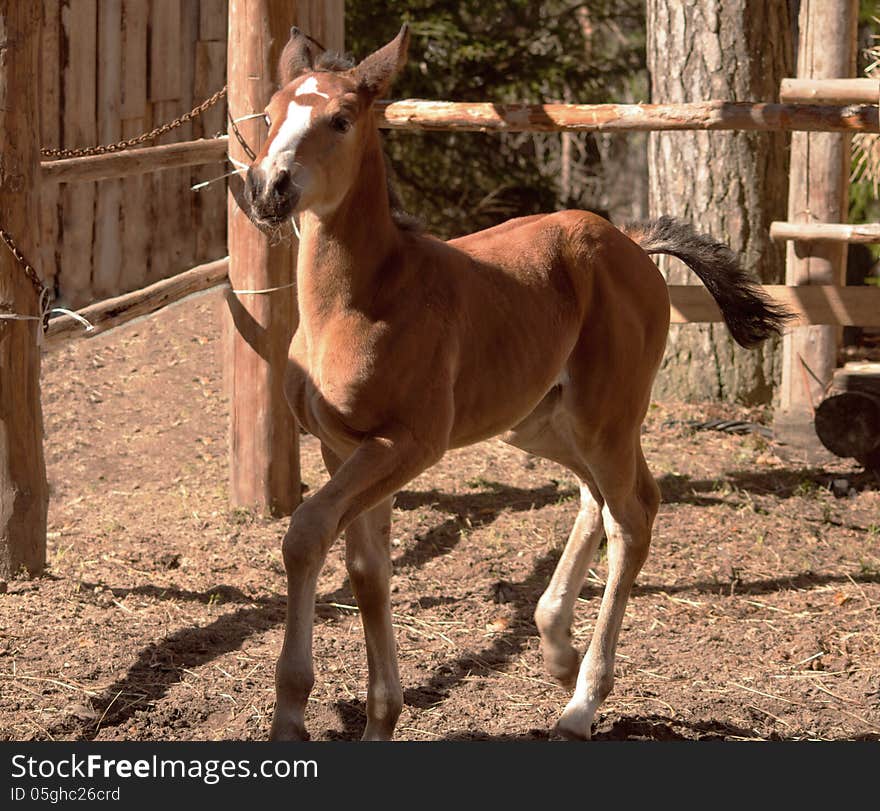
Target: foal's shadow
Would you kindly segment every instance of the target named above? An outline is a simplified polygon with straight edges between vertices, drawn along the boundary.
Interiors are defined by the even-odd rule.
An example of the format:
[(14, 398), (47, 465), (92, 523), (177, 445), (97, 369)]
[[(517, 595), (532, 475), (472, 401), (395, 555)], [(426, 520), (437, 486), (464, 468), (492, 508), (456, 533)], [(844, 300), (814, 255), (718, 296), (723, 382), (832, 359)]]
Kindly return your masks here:
[[(427, 710), (443, 703), (453, 689), (471, 675), (491, 675), (505, 669), (537, 634), (532, 615), (537, 601), (546, 585), (562, 550), (558, 549), (539, 557), (525, 579), (508, 587), (516, 613), (507, 630), (495, 636), (489, 645), (478, 651), (467, 651), (441, 663), (424, 683), (404, 690), (405, 705)], [(491, 522), (504, 508), (529, 509), (531, 504), (543, 506), (576, 495), (574, 489), (560, 490), (551, 485), (529, 491), (492, 484), (492, 491), (459, 496), (436, 493), (403, 493), (399, 509), (413, 509), (426, 503), (451, 513), (452, 517), (418, 538), (416, 545), (395, 560), (395, 566), (419, 565), (454, 548), (466, 519), (474, 526)], [(756, 738), (753, 731), (717, 720), (688, 723), (682, 720), (651, 716), (618, 717), (609, 727), (600, 727), (594, 734), (595, 740), (723, 740), (733, 738)], [(850, 581), (846, 575), (805, 572), (794, 575), (737, 583), (737, 594), (764, 594)], [(795, 496), (806, 475), (804, 471), (785, 471), (771, 476), (731, 474), (738, 486), (786, 497)], [(363, 701), (336, 701), (336, 710), (342, 725), (342, 730), (324, 730), (325, 737), (349, 740), (361, 736), (366, 722), (366, 709)], [(669, 593), (689, 591), (711, 594), (729, 590), (730, 584), (692, 580), (682, 584), (635, 584), (633, 596), (662, 592)], [(661, 481), (665, 500), (703, 504), (704, 497), (692, 489), (715, 488), (718, 482)], [(548, 740), (551, 736), (547, 730), (532, 730), (525, 734), (493, 736), (479, 729), (453, 733), (448, 740)], [(601, 588), (585, 585), (580, 596), (599, 599)], [(875, 582), (878, 575), (867, 573), (854, 576), (857, 582)], [(514, 497), (509, 501), (502, 497), (506, 490)], [(870, 483), (870, 473), (864, 481)]]
[(422, 567), (432, 559), (446, 554), (457, 546), (462, 537), (462, 530), (479, 528), (493, 523), (503, 511), (518, 512), (541, 508), (574, 497), (577, 492), (574, 488), (561, 489), (557, 483), (550, 483), (537, 488), (525, 489), (490, 481), (483, 483), (484, 490), (463, 495), (443, 493), (435, 489), (427, 491), (402, 491), (396, 496), (394, 504), (396, 510), (409, 511), (428, 506), (436, 511), (447, 514), (448, 518), (425, 533), (416, 537), (414, 545), (406, 550), (393, 561), (395, 569)]
[[(506, 592), (514, 608), (514, 614), (506, 630), (496, 635), (487, 646), (477, 651), (465, 651), (436, 667), (428, 679), (421, 684), (404, 690), (404, 705), (425, 709), (435, 707), (447, 698), (451, 690), (470, 676), (477, 675), (489, 676), (505, 671), (510, 661), (518, 657), (537, 632), (532, 615), (537, 600), (546, 585), (559, 557), (559, 550), (553, 550), (537, 559), (528, 575), (521, 581), (507, 585)], [(344, 729), (323, 731), (325, 737), (349, 740), (361, 736), (365, 725), (366, 715), (364, 703), (359, 701), (336, 701), (335, 708)]]
[[(119, 726), (139, 712), (150, 708), (181, 680), (183, 673), (204, 665), (231, 651), (239, 650), (247, 638), (283, 624), (285, 614), (285, 600), (279, 596), (252, 599), (235, 587), (222, 585), (200, 592), (148, 585), (129, 588), (108, 588), (109, 592), (119, 599), (132, 594), (173, 601), (236, 605), (235, 610), (225, 613), (207, 625), (184, 627), (144, 647), (126, 673), (90, 700), (97, 720), (85, 721), (69, 717), (63, 718), (48, 731), (57, 737), (73, 734), (80, 740), (93, 740), (105, 728)], [(83, 583), (88, 592), (103, 584)]]
[[(133, 594), (178, 601), (237, 604), (236, 609), (220, 616), (206, 627), (185, 627), (144, 647), (126, 674), (105, 689), (91, 702), (102, 720), (83, 725), (65, 718), (49, 731), (93, 739), (101, 728), (116, 726), (164, 697), (185, 671), (203, 665), (232, 650), (239, 649), (248, 637), (283, 624), (286, 602), (280, 595), (254, 599), (232, 586), (218, 586), (200, 593), (146, 584), (129, 589), (110, 589), (117, 599)], [(506, 510), (522, 511), (546, 506), (577, 495), (573, 488), (561, 489), (553, 483), (528, 490), (489, 482), (486, 490), (464, 495), (409, 491), (399, 494), (397, 508), (409, 511), (428, 504), (450, 517), (422, 535), (394, 561), (395, 568), (418, 567), (455, 548), (461, 538), (461, 529), (488, 525)], [(506, 588), (515, 613), (509, 626), (481, 650), (463, 652), (441, 663), (423, 683), (405, 690), (405, 704), (427, 710), (445, 701), (451, 690), (473, 674), (491, 675), (503, 672), (537, 634), (531, 613), (559, 558), (558, 548), (538, 558), (526, 578)], [(616, 740), (630, 739), (719, 738), (741, 735), (733, 726), (712, 721), (704, 730), (693, 727), (694, 736), (680, 735), (664, 718), (645, 717), (616, 720), (609, 729), (598, 730), (594, 738)], [(738, 584), (737, 593), (764, 593), (849, 580), (846, 576), (806, 573), (799, 575)], [(362, 701), (341, 701), (336, 703), (343, 730), (325, 730), (325, 737), (349, 739), (359, 737), (365, 725), (365, 708)], [(803, 480), (803, 471), (790, 471), (780, 487), (779, 472), (764, 480), (758, 474), (747, 481), (751, 488), (767, 488), (772, 493), (794, 495)], [(691, 582), (677, 586), (635, 585), (634, 595), (660, 591), (718, 592), (718, 582)], [(491, 736), (478, 729), (454, 734), (451, 739), (482, 740), (542, 740), (550, 735), (537, 729), (520, 736)], [(333, 594), (319, 596), (319, 602), (352, 602), (347, 579)], [(856, 582), (874, 582), (876, 574), (855, 575)], [(688, 492), (678, 490), (677, 499), (687, 500)], [(584, 596), (598, 596), (591, 587), (583, 592)], [(96, 584), (84, 584), (90, 592)], [(678, 729), (685, 724), (675, 720)]]
[[(593, 728), (592, 741), (700, 741), (723, 740), (734, 738), (755, 738), (754, 731), (729, 723), (715, 720), (691, 722), (654, 715), (639, 716), (620, 716), (609, 723), (603, 722)], [(547, 729), (533, 729), (523, 734), (491, 734), (481, 730), (466, 730), (452, 733), (443, 739), (455, 741), (547, 741), (562, 740)]]

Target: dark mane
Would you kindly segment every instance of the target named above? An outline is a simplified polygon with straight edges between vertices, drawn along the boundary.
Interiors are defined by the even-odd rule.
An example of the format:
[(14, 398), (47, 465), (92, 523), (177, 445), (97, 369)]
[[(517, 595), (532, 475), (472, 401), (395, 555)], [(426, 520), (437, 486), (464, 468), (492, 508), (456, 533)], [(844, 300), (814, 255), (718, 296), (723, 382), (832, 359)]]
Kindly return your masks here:
[(398, 192), (393, 180), (393, 170), (387, 155), (383, 149), (383, 158), (385, 163), (388, 198), (392, 221), (400, 230), (410, 232), (420, 232), (424, 230), (424, 225), (419, 218), (406, 212), (404, 208)]
[(315, 60), (314, 71), (333, 72), (344, 72), (352, 69), (355, 65), (355, 61), (350, 55), (331, 51), (325, 51)]

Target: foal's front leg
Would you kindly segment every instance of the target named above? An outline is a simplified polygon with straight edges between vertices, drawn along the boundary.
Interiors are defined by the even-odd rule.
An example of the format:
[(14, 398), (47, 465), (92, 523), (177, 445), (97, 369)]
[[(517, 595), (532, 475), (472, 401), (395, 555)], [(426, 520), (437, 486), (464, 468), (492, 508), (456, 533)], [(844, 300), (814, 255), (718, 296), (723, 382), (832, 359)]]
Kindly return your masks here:
[[(272, 740), (304, 740), (308, 738), (304, 721), (305, 706), (314, 682), (312, 659), (312, 634), (317, 580), (329, 547), (342, 531), (363, 513), (389, 497), (442, 456), (442, 449), (431, 449), (423, 442), (416, 442), (408, 431), (401, 430), (385, 436), (366, 439), (338, 469), (327, 483), (295, 511), (283, 543), (283, 554), (288, 583), (287, 622), (283, 647), (276, 669), (276, 706), (271, 733)], [(375, 725), (368, 723), (367, 732), (372, 737), (380, 732), (389, 738), (397, 718), (392, 713)], [(375, 646), (370, 653), (387, 652), (386, 644)], [(377, 613), (371, 611), (371, 616), (385, 614), (386, 608)]]

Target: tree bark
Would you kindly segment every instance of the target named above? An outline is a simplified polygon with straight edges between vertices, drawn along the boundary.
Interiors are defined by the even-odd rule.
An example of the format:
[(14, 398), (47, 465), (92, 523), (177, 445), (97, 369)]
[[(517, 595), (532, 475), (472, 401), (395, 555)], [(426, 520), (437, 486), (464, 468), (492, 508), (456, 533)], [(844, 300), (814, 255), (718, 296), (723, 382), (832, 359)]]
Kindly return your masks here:
[[(40, 395), (40, 348), (36, 340), (42, 328), (39, 320), (5, 320), (0, 321), (0, 581), (19, 574), (23, 569), (33, 576), (41, 571), (45, 562), (48, 494), (43, 448), (43, 428)], [(38, 161), (39, 139), (38, 88), (41, 4), (23, 0), (0, 0), (0, 227), (9, 232), (28, 261), (38, 263), (39, 226)], [(36, 289), (6, 246), (0, 242), (0, 312), (33, 317), (39, 314), (40, 306)]]
[[(670, 215), (691, 222), (700, 230), (726, 242), (740, 257), (745, 267), (765, 283), (780, 283), (784, 277), (784, 247), (770, 241), (769, 225), (786, 211), (788, 178), (786, 139), (784, 133), (728, 132), (651, 133), (649, 145), (650, 216)], [(786, 0), (701, 0), (695, 3), (678, 0), (648, 0), (648, 65), (651, 76), (652, 102), (669, 103), (719, 99), (729, 101), (775, 101), (782, 77), (790, 76), (793, 68), (791, 18)], [(736, 346), (723, 324), (672, 326), (666, 353), (654, 391), (654, 397), (693, 400), (710, 399), (751, 404), (770, 403), (781, 374), (780, 341), (772, 340), (755, 350), (747, 351)], [(673, 284), (700, 284), (684, 265), (669, 257), (657, 257), (665, 276)]]

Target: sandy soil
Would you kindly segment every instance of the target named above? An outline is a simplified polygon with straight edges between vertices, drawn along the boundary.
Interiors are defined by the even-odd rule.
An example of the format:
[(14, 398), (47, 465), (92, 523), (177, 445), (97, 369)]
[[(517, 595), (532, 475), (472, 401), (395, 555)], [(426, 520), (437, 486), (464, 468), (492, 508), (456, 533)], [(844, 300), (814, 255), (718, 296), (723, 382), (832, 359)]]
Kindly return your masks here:
[[(285, 596), (280, 544), (287, 523), (227, 507), (226, 405), (219, 356), (218, 299), (208, 296), (101, 338), (55, 350), (44, 361), (44, 402), (51, 490), (49, 564), (45, 577), (12, 581), (0, 599), (0, 739), (265, 739), (273, 706), (273, 666), (281, 641)], [(880, 499), (878, 478), (841, 459), (813, 468), (782, 457), (765, 438), (693, 430), (681, 421), (725, 416), (760, 421), (767, 415), (717, 406), (652, 406), (644, 436), (648, 458), (664, 493), (651, 556), (638, 580), (622, 632), (615, 689), (596, 719), (595, 739), (880, 739)], [(577, 511), (576, 489), (570, 473), (495, 442), (453, 453), (398, 495), (395, 508), (393, 600), (406, 705), (397, 731), (400, 739), (544, 739), (568, 697), (542, 670), (532, 613)], [(314, 739), (355, 738), (363, 730), (366, 666), (360, 623), (337, 543), (320, 580), (315, 641), (317, 681), (307, 719)], [(588, 641), (606, 571), (603, 553), (584, 584), (574, 630), (581, 647)], [(315, 439), (303, 438), (303, 477), (311, 492), (325, 479)], [(848, 480), (837, 496), (829, 487), (834, 478)]]

